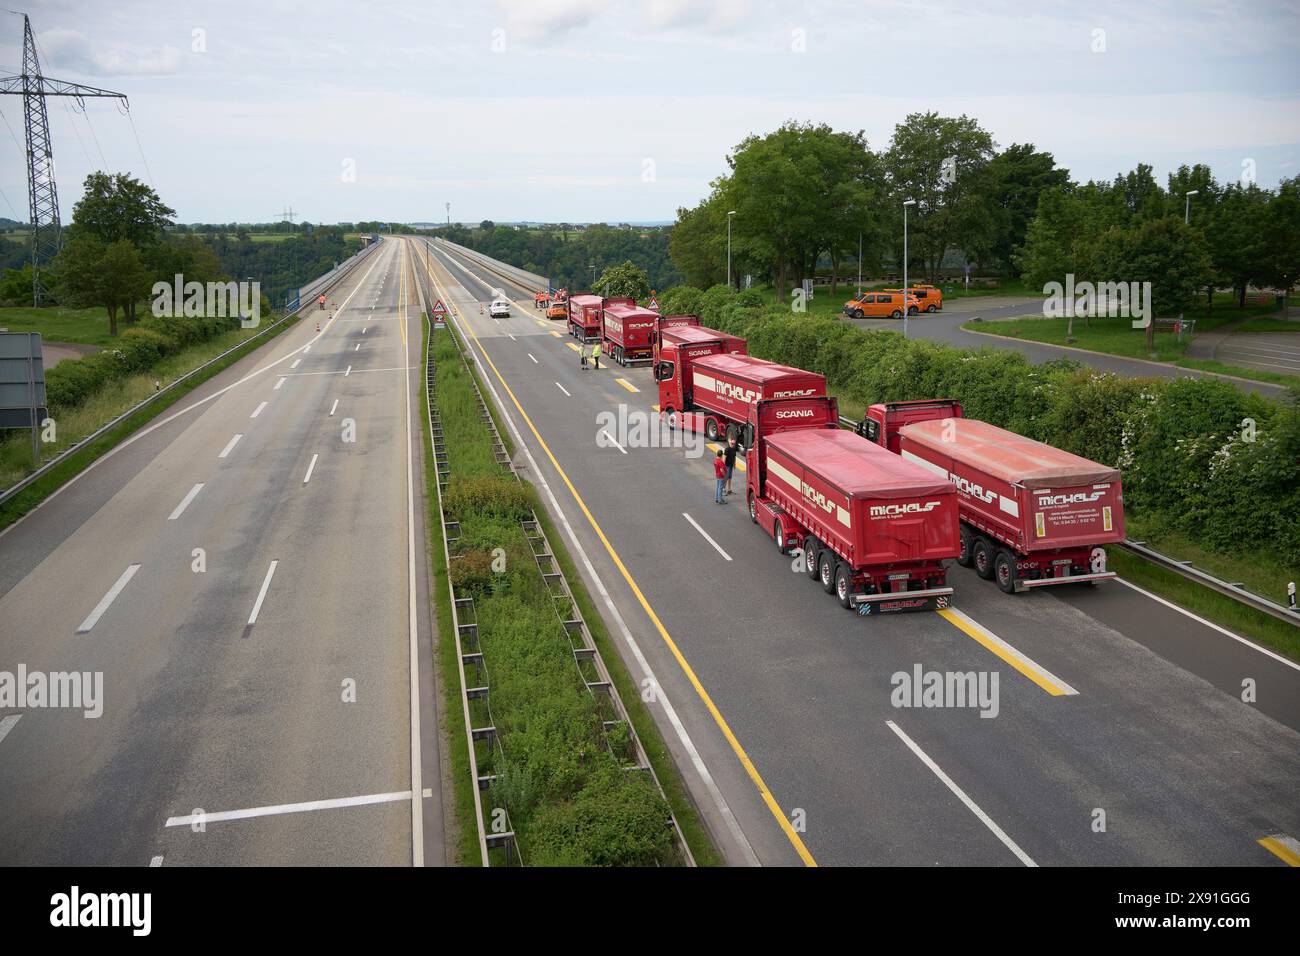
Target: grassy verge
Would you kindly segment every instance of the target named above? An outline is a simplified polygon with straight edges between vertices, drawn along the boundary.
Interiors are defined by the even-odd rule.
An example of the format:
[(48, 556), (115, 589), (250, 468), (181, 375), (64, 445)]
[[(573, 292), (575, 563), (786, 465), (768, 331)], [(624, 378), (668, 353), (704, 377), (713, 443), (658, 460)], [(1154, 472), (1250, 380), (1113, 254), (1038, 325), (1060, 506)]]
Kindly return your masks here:
[(1290, 375), (1231, 365), (1215, 360), (1183, 359), (1173, 363), (1179, 367), (1230, 375), (1250, 380), (1296, 388), (1300, 388), (1300, 376)]
[(647, 865), (680, 863), (668, 823), (669, 807), (647, 776), (625, 770), (633, 755), (626, 727), (602, 727), (615, 716), (607, 699), (589, 693), (582, 680), (596, 677), (575, 663), (569, 638), (556, 613), (556, 599), (536, 563), (520, 520), (541, 510), (532, 487), (521, 484), (494, 460), (490, 432), (480, 419), (476, 393), (450, 332), (434, 332), (433, 356), (437, 371), (435, 394), (446, 436), (451, 479), (443, 500), (449, 519), (461, 522), (449, 574), (460, 595), (472, 597), (490, 688), (490, 703), (471, 701), (471, 718), (475, 726), (495, 725), (501, 747), (479, 751), (480, 772), (496, 774), (496, 782), (486, 793), (485, 817), (505, 805), (524, 860), (531, 865)]
[[(72, 443), (78, 430), (84, 436), (123, 412), (153, 392), (154, 380), (171, 381), (243, 340), (248, 344), (178, 386), (94, 441), (72, 452), (53, 469), (0, 507), (0, 530), (8, 526), (97, 459), (218, 373), (278, 336), (295, 324), (290, 320), (256, 341), (249, 341), (255, 330), (237, 329), (169, 357), (148, 374), (133, 376), (112, 383), (97, 393), (93, 400), (57, 418), (59, 442), (56, 447), (63, 447)], [(30, 464), (29, 438), (26, 432), (16, 433), (0, 445), (0, 485), (8, 487), (29, 471), (19, 470), (15, 478), (15, 462), (21, 462), (25, 470)]]
[(1272, 316), (1263, 316), (1246, 320), (1236, 327), (1237, 331), (1245, 333), (1258, 332), (1277, 332), (1300, 333), (1300, 321), (1283, 319)]
[[(39, 332), (47, 341), (77, 343), (104, 347), (114, 343), (117, 338), (110, 334), (107, 312), (103, 307), (76, 309), (60, 307), (41, 308), (23, 307), (0, 308), (0, 327), (12, 332)], [(119, 331), (130, 328), (119, 312)], [(147, 308), (143, 314), (149, 315)]]

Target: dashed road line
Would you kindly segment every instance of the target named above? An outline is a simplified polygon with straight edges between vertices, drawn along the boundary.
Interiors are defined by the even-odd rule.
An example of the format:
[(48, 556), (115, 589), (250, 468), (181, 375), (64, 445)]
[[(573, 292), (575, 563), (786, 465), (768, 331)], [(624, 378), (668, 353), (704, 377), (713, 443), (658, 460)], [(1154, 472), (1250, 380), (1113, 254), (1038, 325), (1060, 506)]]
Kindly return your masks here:
[(269, 589), (270, 583), (278, 565), (278, 558), (271, 561), (258, 594), (253, 608), (247, 623), (248, 628), (255, 625), (264, 601)]
[(303, 482), (304, 485), (310, 481), (313, 471), (318, 459), (318, 454), (314, 454), (310, 462), (304, 477)]
[(683, 512), (682, 515), (726, 561), (731, 562), (732, 558), (698, 523), (690, 514)]
[(129, 565), (122, 574), (78, 628), (76, 633), (83, 634), (91, 631), (142, 565), (137, 563)]
[(236, 433), (219, 454), (217, 458), (222, 459), (227, 458), (235, 446), (243, 437), (242, 433)]
[(168, 520), (173, 521), (177, 520), (184, 512), (204, 486), (204, 483), (196, 483), (179, 503), (170, 515)]

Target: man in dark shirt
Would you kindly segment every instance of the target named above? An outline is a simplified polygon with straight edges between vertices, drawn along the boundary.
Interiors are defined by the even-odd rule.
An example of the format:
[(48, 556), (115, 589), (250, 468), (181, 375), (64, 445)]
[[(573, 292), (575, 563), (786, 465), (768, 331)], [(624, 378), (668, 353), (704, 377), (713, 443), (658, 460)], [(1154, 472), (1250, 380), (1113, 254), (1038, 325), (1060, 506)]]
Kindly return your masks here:
[(737, 443), (735, 437), (731, 436), (728, 441), (724, 456), (726, 472), (726, 489), (725, 493), (730, 496), (733, 492), (732, 483), (738, 449)]

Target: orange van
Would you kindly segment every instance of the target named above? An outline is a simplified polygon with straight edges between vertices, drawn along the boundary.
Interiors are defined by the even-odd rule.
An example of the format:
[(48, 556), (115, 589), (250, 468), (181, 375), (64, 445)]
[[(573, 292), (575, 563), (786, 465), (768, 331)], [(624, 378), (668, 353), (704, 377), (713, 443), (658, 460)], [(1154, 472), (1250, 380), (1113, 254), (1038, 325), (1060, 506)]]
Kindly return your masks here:
[[(883, 317), (898, 319), (903, 317), (903, 303), (904, 297), (899, 290), (871, 292), (845, 303), (844, 314), (852, 318)], [(907, 299), (908, 315), (916, 314), (920, 309), (920, 304), (915, 296), (909, 295)]]

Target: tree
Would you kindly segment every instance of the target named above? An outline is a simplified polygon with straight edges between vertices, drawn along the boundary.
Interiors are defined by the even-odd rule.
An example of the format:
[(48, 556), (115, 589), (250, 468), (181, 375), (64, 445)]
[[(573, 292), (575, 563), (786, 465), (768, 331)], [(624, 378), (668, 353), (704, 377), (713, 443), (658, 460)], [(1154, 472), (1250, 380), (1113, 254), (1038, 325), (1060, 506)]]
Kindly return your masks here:
[(1216, 283), (1231, 286), (1240, 308), (1244, 306), (1248, 286), (1259, 281), (1265, 266), (1266, 250), (1264, 246), (1265, 222), (1270, 195), (1252, 183), (1244, 187), (1238, 184), (1229, 185), (1205, 220), (1204, 228), (1214, 267)]
[(0, 283), (0, 305), (9, 306), (30, 306), (34, 305), (33, 288), (33, 269), (31, 263), (27, 262), (20, 268), (5, 268)]
[(620, 265), (607, 267), (594, 285), (594, 290), (605, 297), (627, 297), (636, 300), (649, 298), (651, 287), (647, 273), (629, 260)]
[(1300, 177), (1282, 181), (1277, 193), (1269, 201), (1263, 217), (1262, 256), (1260, 278), (1284, 292), (1284, 307), (1288, 305), (1290, 292), (1300, 278)]
[(1017, 254), (1025, 242), (1031, 221), (1036, 217), (1040, 197), (1049, 189), (1062, 189), (1069, 185), (1069, 171), (1056, 166), (1052, 153), (1037, 152), (1031, 144), (1013, 144), (993, 158), (982, 171), (977, 172), (976, 191), (987, 196), (985, 214), (990, 217), (989, 255), (998, 265), (1015, 273), (1017, 269)]
[(726, 227), (725, 202), (715, 182), (715, 191), (710, 197), (691, 209), (678, 208), (676, 221), (669, 238), (669, 254), (688, 285), (705, 288), (726, 279)]
[(149, 292), (152, 278), (138, 249), (127, 239), (106, 243), (91, 234), (68, 238), (53, 264), (54, 286), (60, 301), (75, 308), (104, 307), (108, 314), (111, 335), (118, 335), (117, 319), (119, 310), (125, 309), (129, 318), (133, 317), (136, 304)]
[(125, 240), (142, 249), (154, 245), (170, 223), (175, 211), (163, 204), (154, 190), (126, 174), (108, 174), (101, 171), (89, 174), (85, 181), (83, 196), (74, 207), (69, 236), (85, 233), (107, 243)]

